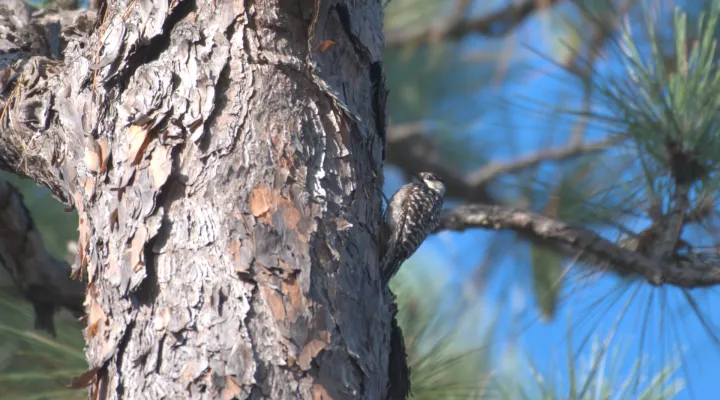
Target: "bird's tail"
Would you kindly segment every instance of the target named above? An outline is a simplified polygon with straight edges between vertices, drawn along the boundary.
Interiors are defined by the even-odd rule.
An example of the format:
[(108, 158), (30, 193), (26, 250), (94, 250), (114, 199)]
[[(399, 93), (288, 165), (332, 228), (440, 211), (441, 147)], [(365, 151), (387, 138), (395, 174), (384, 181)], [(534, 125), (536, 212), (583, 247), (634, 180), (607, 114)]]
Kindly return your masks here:
[(398, 261), (394, 256), (394, 252), (390, 251), (383, 258), (381, 262), (381, 278), (383, 285), (387, 285), (392, 278), (398, 271), (403, 261)]

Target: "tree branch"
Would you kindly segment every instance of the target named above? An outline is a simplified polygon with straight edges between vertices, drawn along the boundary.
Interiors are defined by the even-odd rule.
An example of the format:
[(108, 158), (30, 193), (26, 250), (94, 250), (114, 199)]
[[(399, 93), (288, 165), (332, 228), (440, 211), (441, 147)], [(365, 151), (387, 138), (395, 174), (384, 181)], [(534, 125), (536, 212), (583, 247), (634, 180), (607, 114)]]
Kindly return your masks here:
[(390, 126), (387, 135), (387, 161), (407, 172), (414, 173), (429, 171), (437, 173), (444, 177), (446, 184), (447, 196), (473, 202), (494, 204), (498, 203), (487, 191), (486, 186), (501, 175), (516, 172), (525, 169), (535, 167), (544, 161), (560, 161), (601, 151), (613, 144), (610, 140), (589, 143), (571, 144), (566, 147), (545, 150), (516, 159), (506, 163), (490, 163), (483, 166), (475, 172), (463, 177), (463, 174), (445, 163), (442, 156), (437, 152), (436, 147), (425, 135), (427, 131), (426, 123), (418, 122)]
[[(83, 141), (84, 125), (88, 124), (82, 105), (87, 103), (82, 98), (72, 98), (73, 92), (61, 75), (72, 73), (76, 65), (62, 64), (51, 57), (62, 50), (59, 38), (62, 24), (73, 21), (80, 30), (89, 29), (93, 24), (85, 23), (87, 19), (75, 18), (89, 12), (67, 11), (61, 13), (46, 13), (30, 20), (28, 7), (20, 0), (0, 0), (0, 40), (0, 104), (0, 168), (30, 177), (37, 183), (48, 187), (56, 198), (65, 203), (70, 203), (72, 189), (70, 185), (76, 172), (68, 168), (71, 163), (64, 162), (67, 156), (75, 159), (84, 157), (81, 152)], [(88, 62), (78, 59), (79, 65)], [(72, 34), (65, 31), (63, 36)]]
[(71, 278), (71, 267), (64, 262), (55, 258), (45, 247), (40, 234), (23, 202), (22, 196), (14, 186), (0, 179), (0, 261), (10, 273), (16, 284), (33, 304), (36, 313), (35, 328), (45, 330), (54, 335), (53, 315), (59, 307), (66, 308), (77, 316), (82, 315), (85, 287), (82, 282)]
[(582, 143), (559, 148), (543, 150), (534, 153), (505, 163), (497, 162), (488, 163), (469, 175), (468, 180), (472, 185), (484, 185), (489, 183), (499, 177), (500, 175), (512, 173), (536, 166), (544, 162), (551, 161), (558, 161), (567, 160), (578, 156), (587, 155), (605, 150), (615, 142), (612, 140), (605, 140), (591, 143)]
[(560, 245), (580, 256), (585, 260), (594, 260), (591, 264), (598, 265), (606, 262), (615, 270), (622, 273), (632, 273), (642, 276), (650, 283), (654, 285), (670, 284), (678, 287), (687, 288), (709, 287), (720, 284), (720, 266), (704, 264), (700, 265), (681, 260), (657, 262), (639, 253), (624, 249), (590, 230), (530, 212), (493, 205), (472, 204), (457, 207), (444, 213), (438, 230), (462, 231), (472, 228), (483, 228), (497, 230), (506, 229), (537, 238)]
[(513, 1), (505, 8), (489, 15), (473, 20), (462, 20), (463, 13), (454, 13), (453, 17), (448, 18), (447, 22), (440, 27), (429, 27), (425, 29), (418, 29), (414, 26), (410, 29), (403, 29), (386, 33), (386, 48), (399, 47), (411, 43), (426, 43), (442, 39), (449, 39), (458, 40), (471, 33), (475, 33), (490, 37), (501, 37), (507, 35), (530, 16), (537, 12), (547, 9), (561, 2), (561, 0), (548, 0), (544, 1), (530, 0), (525, 0), (521, 3)]

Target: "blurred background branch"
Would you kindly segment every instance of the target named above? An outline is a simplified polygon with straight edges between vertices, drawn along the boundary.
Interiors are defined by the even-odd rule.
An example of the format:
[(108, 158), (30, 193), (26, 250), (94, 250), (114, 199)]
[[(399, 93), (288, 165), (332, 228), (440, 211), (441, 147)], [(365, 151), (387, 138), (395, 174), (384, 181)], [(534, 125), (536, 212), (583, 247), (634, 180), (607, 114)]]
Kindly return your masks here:
[(71, 268), (66, 262), (57, 258), (47, 249), (36, 224), (25, 205), (22, 194), (12, 185), (6, 181), (0, 179), (0, 262), (9, 273), (15, 284), (33, 304), (36, 316), (35, 328), (45, 330), (54, 336), (56, 332), (53, 321), (54, 315), (60, 308), (65, 308), (77, 317), (84, 315), (85, 286), (81, 280), (74, 280), (71, 276)]
[(458, 0), (454, 6), (454, 10), (447, 19), (430, 27), (424, 26), (414, 26), (396, 30), (386, 31), (386, 47), (391, 48), (411, 44), (420, 44), (424, 42), (434, 43), (443, 40), (459, 40), (470, 34), (478, 34), (490, 37), (499, 37), (509, 34), (520, 24), (536, 12), (542, 11), (553, 6), (563, 0), (526, 0), (519, 2), (512, 2), (502, 9), (490, 14), (474, 19), (465, 19), (473, 2), (469, 0)]

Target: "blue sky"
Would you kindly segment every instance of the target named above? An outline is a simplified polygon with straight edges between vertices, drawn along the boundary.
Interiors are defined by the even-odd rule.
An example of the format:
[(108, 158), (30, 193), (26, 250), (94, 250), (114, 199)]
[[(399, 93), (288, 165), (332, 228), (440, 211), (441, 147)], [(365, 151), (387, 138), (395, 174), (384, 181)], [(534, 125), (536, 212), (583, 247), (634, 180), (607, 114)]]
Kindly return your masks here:
[[(576, 349), (591, 331), (600, 342), (611, 333), (624, 306), (631, 300), (627, 313), (618, 325), (610, 347), (621, 351), (620, 355), (608, 356), (607, 364), (618, 364), (617, 380), (621, 381), (631, 374), (633, 362), (641, 356), (652, 357), (652, 361), (645, 364), (645, 375), (658, 373), (658, 365), (669, 363), (673, 342), (685, 345), (684, 366), (675, 377), (690, 378), (691, 391), (686, 388), (676, 399), (715, 399), (720, 385), (715, 372), (720, 370), (720, 344), (715, 343), (692, 312), (681, 292), (674, 288), (651, 288), (646, 285), (633, 285), (613, 302), (613, 290), (618, 287), (618, 278), (608, 277), (585, 286), (579, 294), (570, 297), (568, 303), (560, 307), (556, 318), (548, 323), (537, 321), (516, 336), (517, 343), (545, 376), (556, 375), (567, 384), (566, 349), (566, 334), (569, 325), (573, 327), (572, 341)], [(416, 261), (441, 260), (430, 262), (408, 263), (408, 267), (430, 274), (449, 274), (449, 284), (456, 287), (450, 293), (461, 293), (471, 273), (483, 259), (486, 245), (495, 235), (484, 231), (469, 231), (462, 233), (445, 233), (431, 237), (415, 256)], [(515, 247), (507, 249), (521, 255), (495, 265), (495, 273), (483, 288), (483, 303), (491, 310), (501, 308), (506, 317), (504, 327), (508, 333), (514, 332), (510, 316), (516, 313), (523, 315), (525, 322), (537, 316), (532, 292), (529, 263), (523, 261), (522, 252)], [(538, 149), (538, 143), (548, 135), (538, 128), (549, 123), (516, 106), (511, 113), (500, 112), (503, 107), (500, 100), (484, 112), (470, 131), (469, 140), (483, 140), (500, 134), (504, 123), (515, 139), (510, 147), (497, 146), (491, 155), (493, 159), (511, 157), (510, 151), (524, 155)], [(570, 99), (567, 105), (579, 105), (577, 92), (575, 98), (562, 91), (577, 86), (575, 82), (559, 79), (557, 73), (548, 76), (539, 72), (552, 69), (549, 64), (529, 51), (520, 50), (520, 55), (532, 68), (513, 84), (501, 88), (497, 98), (510, 95), (516, 99), (522, 96), (548, 102)], [(536, 18), (517, 33), (523, 43), (543, 52), (549, 51), (547, 36), (527, 34), (540, 31), (542, 21)], [(693, 290), (693, 294), (698, 296), (699, 307), (710, 317), (709, 323), (714, 324), (720, 299), (716, 290)], [(450, 101), (459, 113), (473, 114), (477, 104), (488, 104), (488, 90), (477, 94), (477, 101)], [(386, 170), (387, 180), (386, 192), (391, 193), (402, 183), (398, 175), (390, 168)], [(569, 126), (555, 126), (560, 144)], [(466, 44), (470, 49), (488, 44), (483, 38)], [(601, 137), (602, 131), (589, 132), (588, 140)], [(590, 344), (581, 351), (581, 359), (590, 355)], [(607, 64), (606, 68), (616, 70), (618, 64)], [(591, 306), (598, 299), (604, 299), (601, 305)], [(648, 306), (653, 311), (646, 317)], [(552, 165), (544, 170), (552, 173)], [(567, 284), (572, 289), (578, 285)]]

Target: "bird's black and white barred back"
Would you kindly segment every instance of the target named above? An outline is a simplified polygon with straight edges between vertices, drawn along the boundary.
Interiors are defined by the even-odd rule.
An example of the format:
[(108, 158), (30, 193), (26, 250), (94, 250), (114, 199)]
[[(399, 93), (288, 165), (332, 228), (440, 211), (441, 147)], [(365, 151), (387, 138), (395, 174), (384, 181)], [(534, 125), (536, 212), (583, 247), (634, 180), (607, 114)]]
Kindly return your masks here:
[(437, 228), (444, 201), (445, 186), (441, 178), (435, 174), (427, 172), (419, 173), (420, 182), (412, 182), (401, 187), (389, 200), (385, 216), (385, 222), (389, 232), (386, 250), (381, 262), (381, 275), (383, 281), (386, 285), (397, 272), (404, 261), (408, 259), (418, 248), (423, 241)]

